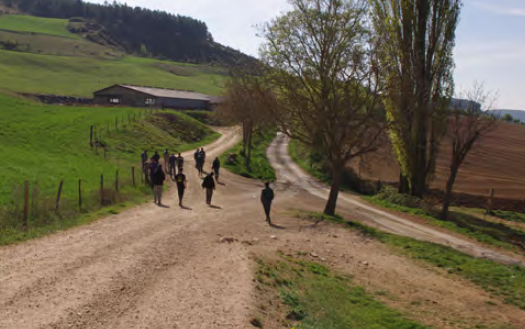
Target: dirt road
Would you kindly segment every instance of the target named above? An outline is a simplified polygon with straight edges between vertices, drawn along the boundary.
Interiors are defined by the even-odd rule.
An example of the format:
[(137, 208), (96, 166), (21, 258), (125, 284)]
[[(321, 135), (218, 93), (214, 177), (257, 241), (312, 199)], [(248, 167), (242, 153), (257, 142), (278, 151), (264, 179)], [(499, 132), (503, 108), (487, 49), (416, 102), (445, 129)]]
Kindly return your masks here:
[[(362, 201), (358, 196), (347, 193), (341, 193), (338, 200), (340, 208), (349, 208), (354, 212), (367, 221), (367, 223), (384, 231), (399, 235), (403, 235), (420, 240), (446, 245), (465, 253), (476, 257), (487, 258), (501, 263), (525, 266), (523, 258), (516, 256), (509, 256), (480, 246), (472, 242), (405, 219), (391, 214), (376, 208)], [(288, 137), (283, 134), (279, 134), (270, 147), (268, 151), (268, 156), (276, 170), (281, 183), (294, 185), (322, 199), (327, 199), (329, 194), (329, 188), (319, 182), (304, 172), (290, 157), (288, 153), (288, 147), (289, 141)]]
[[(281, 178), (276, 185), (277, 200), (273, 214), (280, 226), (268, 227), (258, 200), (261, 183), (223, 172), (211, 209), (206, 205), (191, 153), (185, 154), (189, 184), (185, 204), (189, 209), (178, 208), (174, 189), (164, 196), (165, 208), (149, 203), (87, 225), (19, 245), (0, 248), (0, 328), (185, 328), (252, 328), (249, 322), (257, 311), (257, 294), (254, 288), (255, 257), (274, 255), (278, 249), (287, 253), (315, 251), (320, 256), (316, 260), (355, 276), (357, 282), (371, 291), (388, 291), (397, 298), (385, 302), (423, 323), (443, 328), (469, 328), (464, 324), (509, 324), (525, 328), (525, 312), (499, 302), (497, 308), (486, 302), (492, 298), (473, 285), (399, 256), (393, 256), (386, 246), (334, 225), (324, 224), (313, 226), (290, 215), (290, 209), (319, 210), (325, 202), (319, 198), (326, 191), (313, 189), (316, 183), (300, 174), (283, 151), (285, 140), (281, 139), (270, 151)], [(219, 141), (207, 147), (207, 170), (211, 165), (211, 161), (239, 140), (239, 133), (232, 130), (227, 132)], [(343, 201), (340, 210), (352, 213), (356, 207), (354, 203)], [(423, 232), (433, 238), (438, 236), (415, 226), (414, 232)], [(417, 310), (413, 300), (423, 300)], [(227, 237), (230, 243), (220, 241), (221, 237)], [(389, 227), (391, 223), (383, 219), (383, 225)], [(277, 328), (270, 323), (266, 328)]]

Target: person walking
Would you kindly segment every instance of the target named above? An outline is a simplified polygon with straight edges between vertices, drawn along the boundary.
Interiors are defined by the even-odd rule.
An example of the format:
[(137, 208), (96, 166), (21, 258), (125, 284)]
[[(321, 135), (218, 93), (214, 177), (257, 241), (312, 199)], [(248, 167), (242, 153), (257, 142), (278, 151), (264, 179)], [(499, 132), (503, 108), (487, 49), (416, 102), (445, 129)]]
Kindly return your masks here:
[(184, 164), (184, 159), (181, 155), (181, 153), (178, 153), (177, 162), (176, 160), (177, 164), (177, 165), (179, 172), (181, 172), (183, 168)]
[(148, 161), (148, 157), (147, 150), (143, 150), (145, 151), (141, 154), (142, 168), (145, 173), (147, 166), (146, 168), (146, 164)]
[(164, 182), (166, 178), (162, 165), (158, 165), (153, 177), (153, 182), (154, 202), (157, 203), (160, 207), (162, 204), (162, 198), (163, 188)]
[(219, 172), (221, 165), (220, 161), (218, 157), (216, 157), (212, 165), (212, 169), (215, 175), (217, 182), (219, 182)]
[(153, 155), (153, 159), (158, 163), (160, 159), (160, 155), (159, 155), (158, 151), (155, 151), (155, 154)]
[(195, 166), (198, 170), (199, 162), (199, 154), (200, 152), (199, 151), (201, 150), (197, 149), (194, 153)]
[(260, 199), (264, 209), (266, 216), (266, 220), (270, 225), (271, 223), (270, 213), (271, 209), (271, 205), (274, 198), (274, 191), (270, 188), (270, 184), (271, 183), (267, 182), (265, 184), (265, 188), (262, 190)]
[(176, 158), (175, 154), (171, 154), (170, 158), (169, 156), (169, 162), (168, 160), (169, 166), (169, 173), (170, 177), (174, 177), (177, 173), (177, 169), (176, 165), (177, 161), (177, 156)]
[(185, 190), (187, 187), (187, 180), (182, 168), (179, 168), (179, 172), (175, 177), (175, 181), (177, 186), (179, 201), (179, 206), (183, 208), (183, 199)]
[(214, 176), (213, 172), (212, 172), (203, 179), (202, 186), (205, 190), (206, 188), (206, 202), (208, 206), (211, 206), (212, 196), (213, 196), (213, 192), (215, 189), (215, 183)]
[(154, 185), (154, 176), (156, 171), (158, 167), (158, 164), (152, 156), (148, 166), (149, 170), (150, 185), (153, 187)]
[(166, 148), (163, 154), (164, 162), (166, 173), (168, 172), (169, 164), (169, 156), (170, 156), (167, 148)]

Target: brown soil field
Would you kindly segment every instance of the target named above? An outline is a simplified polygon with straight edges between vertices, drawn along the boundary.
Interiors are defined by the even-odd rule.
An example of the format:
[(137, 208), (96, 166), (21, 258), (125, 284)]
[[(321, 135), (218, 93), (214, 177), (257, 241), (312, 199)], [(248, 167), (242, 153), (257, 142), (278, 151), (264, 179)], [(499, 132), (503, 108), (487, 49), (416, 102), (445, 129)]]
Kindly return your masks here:
[[(499, 123), (494, 131), (482, 138), (467, 157), (458, 175), (454, 190), (457, 193), (487, 197), (491, 188), (495, 189), (497, 198), (525, 201), (525, 126), (503, 123)], [(379, 152), (369, 155), (351, 165), (362, 178), (370, 180), (380, 180), (387, 183), (397, 183), (399, 176), (399, 167), (392, 153), (390, 145), (386, 145)], [(437, 161), (436, 176), (431, 185), (432, 190), (444, 190), (449, 173), (452, 146), (450, 141), (445, 138), (441, 145)]]

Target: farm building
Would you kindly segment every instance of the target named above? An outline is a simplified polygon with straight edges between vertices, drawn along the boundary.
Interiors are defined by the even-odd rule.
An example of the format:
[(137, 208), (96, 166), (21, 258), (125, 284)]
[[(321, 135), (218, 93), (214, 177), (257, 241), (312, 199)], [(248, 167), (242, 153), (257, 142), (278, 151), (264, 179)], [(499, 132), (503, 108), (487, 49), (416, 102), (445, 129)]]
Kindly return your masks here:
[(119, 105), (137, 107), (172, 108), (179, 109), (206, 109), (210, 110), (220, 102), (220, 97), (216, 97), (194, 92), (178, 90), (128, 85), (116, 85), (94, 92), (94, 103), (101, 105)]

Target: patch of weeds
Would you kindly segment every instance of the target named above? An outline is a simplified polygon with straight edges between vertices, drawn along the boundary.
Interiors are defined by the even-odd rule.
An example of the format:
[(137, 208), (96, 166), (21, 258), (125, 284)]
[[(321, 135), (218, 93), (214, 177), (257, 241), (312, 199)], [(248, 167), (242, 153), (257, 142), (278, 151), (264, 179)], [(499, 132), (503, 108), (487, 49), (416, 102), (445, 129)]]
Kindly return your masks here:
[[(391, 309), (369, 296), (362, 287), (352, 285), (350, 279), (334, 273), (324, 266), (316, 263), (292, 258), (280, 254), (280, 260), (266, 261), (258, 260), (259, 267), (258, 272), (268, 274), (265, 278), (264, 283), (266, 288), (270, 288), (273, 293), (278, 296), (282, 306), (276, 305), (272, 300), (270, 303), (274, 309), (285, 307), (282, 320), (288, 327), (308, 329), (325, 329), (362, 328), (387, 329), (420, 329), (429, 328), (408, 320), (399, 313)], [(277, 282), (287, 282), (287, 285), (278, 285)]]

